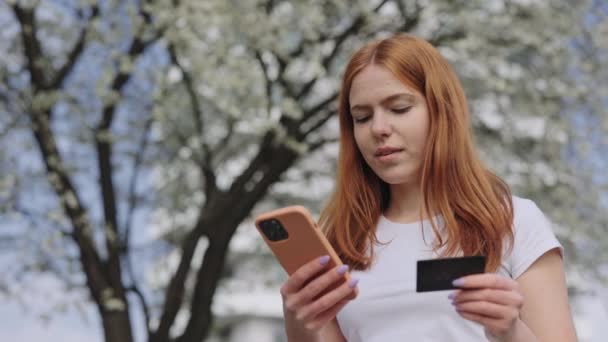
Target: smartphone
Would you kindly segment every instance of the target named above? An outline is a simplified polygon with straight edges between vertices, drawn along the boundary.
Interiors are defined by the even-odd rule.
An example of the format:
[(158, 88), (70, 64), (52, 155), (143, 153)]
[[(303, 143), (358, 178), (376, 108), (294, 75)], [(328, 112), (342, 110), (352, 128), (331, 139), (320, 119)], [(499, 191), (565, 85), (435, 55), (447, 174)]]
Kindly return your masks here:
[(255, 218), (255, 223), (256, 227), (273, 253), (287, 273), (290, 275), (306, 263), (316, 258), (326, 255), (330, 256), (329, 267), (341, 265), (342, 263), (338, 256), (324, 235), (317, 226), (308, 210), (302, 206), (290, 206), (261, 214)]
[[(290, 275), (308, 262), (326, 255), (331, 258), (325, 270), (341, 265), (342, 262), (329, 242), (317, 226), (309, 211), (304, 206), (289, 206), (261, 214), (255, 218), (255, 226), (285, 271)], [(351, 279), (347, 272), (343, 280), (331, 287), (328, 291)]]

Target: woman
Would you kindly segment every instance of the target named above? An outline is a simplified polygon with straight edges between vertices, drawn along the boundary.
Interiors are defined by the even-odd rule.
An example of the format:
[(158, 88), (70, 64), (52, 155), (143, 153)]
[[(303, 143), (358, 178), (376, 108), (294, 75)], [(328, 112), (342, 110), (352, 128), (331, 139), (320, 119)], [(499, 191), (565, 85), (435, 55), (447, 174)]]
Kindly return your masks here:
[[(320, 222), (328, 238), (356, 280), (346, 283), (322, 296), (318, 295), (345, 276), (346, 268), (326, 269), (327, 257), (311, 261), (292, 275), (281, 289), (284, 305), (285, 323), (289, 341), (543, 341), (575, 341), (576, 337), (569, 308), (562, 259), (562, 249), (544, 216), (533, 202), (512, 196), (507, 185), (482, 165), (473, 148), (466, 99), (458, 79), (445, 59), (427, 42), (409, 35), (397, 35), (390, 38), (368, 44), (355, 53), (345, 71), (339, 100), (340, 146), (336, 191), (321, 216)], [(486, 255), (486, 273), (464, 277), (455, 281), (456, 291), (415, 293), (416, 260), (462, 255)]]

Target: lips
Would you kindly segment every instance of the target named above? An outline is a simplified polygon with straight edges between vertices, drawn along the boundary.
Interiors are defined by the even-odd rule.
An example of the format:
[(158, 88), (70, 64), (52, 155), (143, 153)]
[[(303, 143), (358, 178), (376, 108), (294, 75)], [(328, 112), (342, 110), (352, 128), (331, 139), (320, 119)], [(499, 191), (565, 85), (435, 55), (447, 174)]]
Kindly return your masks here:
[(398, 152), (402, 151), (403, 149), (398, 148), (394, 147), (381, 147), (376, 150), (375, 155), (377, 157), (381, 157), (385, 156)]

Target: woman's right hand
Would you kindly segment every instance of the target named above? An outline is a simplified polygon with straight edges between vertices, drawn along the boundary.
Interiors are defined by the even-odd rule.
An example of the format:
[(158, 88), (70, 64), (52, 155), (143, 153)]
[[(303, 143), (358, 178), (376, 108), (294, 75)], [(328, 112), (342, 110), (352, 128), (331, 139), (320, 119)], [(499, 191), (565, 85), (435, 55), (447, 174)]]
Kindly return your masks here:
[(337, 287), (330, 289), (342, 279), (346, 280), (346, 275), (348, 271), (348, 266), (344, 265), (328, 268), (330, 256), (324, 256), (308, 262), (291, 275), (281, 289), (286, 320), (294, 320), (297, 325), (304, 328), (310, 332), (318, 332), (328, 323), (332, 321), (340, 310), (351, 300), (357, 296), (357, 279), (345, 281)]

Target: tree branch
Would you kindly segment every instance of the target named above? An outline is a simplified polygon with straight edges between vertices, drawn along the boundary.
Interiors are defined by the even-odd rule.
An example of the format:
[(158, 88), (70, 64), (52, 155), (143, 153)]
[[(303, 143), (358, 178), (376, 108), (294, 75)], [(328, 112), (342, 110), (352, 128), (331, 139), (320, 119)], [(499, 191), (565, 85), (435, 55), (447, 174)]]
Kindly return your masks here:
[(192, 114), (197, 132), (199, 145), (198, 147), (203, 151), (203, 159), (198, 164), (204, 178), (206, 197), (209, 198), (217, 189), (216, 176), (212, 167), (213, 153), (211, 149), (204, 140), (204, 127), (202, 107), (195, 89), (194, 83), (190, 73), (181, 65), (177, 56), (176, 50), (174, 45), (170, 43), (168, 48), (172, 62), (182, 72), (182, 78), (191, 102), (192, 108)]
[(61, 203), (73, 227), (73, 231), (70, 235), (78, 246), (80, 253), (80, 263), (84, 270), (91, 295), (98, 306), (102, 307), (102, 292), (109, 284), (105, 277), (103, 264), (99, 256), (92, 238), (92, 230), (88, 215), (65, 169), (62, 158), (57, 148), (56, 141), (50, 127), (49, 116), (31, 111), (29, 115), (32, 122), (32, 129), (46, 168), (49, 180), (57, 196), (61, 199)]
[(233, 136), (235, 123), (236, 123), (236, 119), (229, 117), (227, 120), (227, 132), (221, 140), (217, 145), (212, 151), (212, 155), (215, 156), (224, 148), (227, 146), (232, 136)]
[[(335, 93), (329, 96), (329, 97), (310, 108), (304, 111), (303, 115), (299, 122), (300, 128), (304, 123), (310, 119), (321, 110), (336, 100), (339, 96), (339, 92), (335, 92)], [(306, 135), (312, 131), (308, 130), (302, 133)]]
[[(323, 40), (328, 40), (330, 39), (335, 41), (331, 52), (322, 59), (322, 64), (325, 69), (329, 69), (329, 66), (342, 46), (345, 40), (349, 37), (360, 31), (365, 24), (365, 17), (363, 14), (359, 14), (356, 18), (354, 18), (350, 25), (340, 33), (335, 36), (327, 38), (323, 38)], [(300, 91), (296, 96), (296, 100), (300, 100), (309, 93), (317, 81), (317, 76), (304, 85)], [(382, 0), (373, 10), (373, 12), (378, 12), (389, 0)], [(299, 50), (303, 52), (303, 43)]]
[(460, 30), (457, 30), (445, 33), (439, 33), (439, 32), (430, 39), (429, 38), (429, 43), (436, 47), (441, 46), (449, 42), (452, 42), (456, 40), (462, 39), (466, 37), (466, 33), (464, 30), (458, 29)]
[[(197, 273), (196, 283), (193, 298), (190, 307), (191, 312), (190, 319), (183, 334), (178, 338), (176, 342), (191, 342), (200, 341), (207, 335), (211, 322), (211, 304), (220, 279), (224, 265), (229, 243), (240, 223), (249, 214), (256, 203), (265, 195), (268, 190), (295, 161), (298, 157), (297, 153), (283, 145), (262, 145), (266, 147), (261, 149), (248, 168), (263, 173), (262, 178), (249, 187), (238, 188), (233, 184), (231, 191), (219, 207), (208, 209), (218, 211), (222, 213), (229, 210), (232, 215), (226, 216), (218, 215), (207, 223), (215, 228), (214, 234), (210, 236), (209, 246), (205, 252), (203, 262)], [(196, 229), (206, 229), (200, 226)], [(275, 158), (278, 154), (282, 158)], [(230, 200), (235, 198), (239, 201)]]
[[(193, 229), (183, 240), (181, 248), (181, 257), (180, 262), (176, 271), (171, 279), (169, 284), (165, 292), (165, 301), (163, 305), (162, 312), (157, 330), (151, 334), (150, 342), (164, 342), (169, 340), (169, 331), (174, 322), (183, 301), (185, 293), (185, 282), (189, 272), (193, 256), (200, 237), (200, 234), (197, 229)], [(200, 221), (195, 226), (205, 226)]]
[(47, 86), (44, 74), (39, 64), (42, 57), (42, 53), (40, 43), (37, 38), (37, 26), (35, 19), (34, 8), (25, 9), (20, 7), (16, 1), (12, 7), (16, 17), (21, 27), (21, 35), (27, 62), (28, 69), (30, 74), (32, 86), (32, 93), (36, 93), (37, 90), (42, 90), (47, 88)]
[(306, 136), (313, 132), (317, 130), (321, 127), (333, 116), (334, 112), (333, 110), (327, 110), (316, 122), (304, 131), (301, 133), (305, 136)]
[(323, 138), (309, 144), (309, 150), (307, 151), (311, 152), (314, 151), (323, 146), (329, 143), (334, 143), (339, 141), (339, 139), (337, 138)]
[[(124, 296), (124, 289), (121, 279), (120, 254), (121, 244), (118, 223), (115, 193), (113, 177), (112, 154), (112, 145), (110, 137), (111, 126), (118, 107), (115, 102), (104, 105), (102, 114), (102, 118), (95, 129), (96, 147), (98, 158), (98, 164), (100, 179), (100, 188), (102, 196), (105, 226), (105, 235), (106, 247), (108, 251), (108, 276), (114, 289), (122, 299)], [(159, 33), (145, 42), (141, 37), (143, 25), (139, 32), (136, 32), (128, 50), (127, 56), (133, 61), (143, 54), (146, 48), (160, 37)], [(124, 87), (132, 77), (132, 70), (126, 70), (120, 69), (111, 83), (111, 90), (118, 94), (122, 93)], [(148, 14), (142, 9), (139, 10), (147, 21), (151, 20)]]
[[(211, 322), (211, 315), (210, 308), (225, 262), (227, 247), (239, 224), (251, 211), (253, 207), (266, 193), (271, 185), (275, 183), (285, 171), (291, 167), (298, 157), (297, 153), (285, 145), (281, 144), (277, 145), (273, 143), (275, 135), (273, 131), (268, 131), (259, 144), (260, 149), (247, 168), (240, 176), (235, 179), (228, 192), (222, 194), (221, 198), (207, 203), (195, 227), (184, 242), (185, 246), (195, 247), (194, 239), (200, 237), (203, 232), (207, 232), (209, 240), (209, 245), (205, 253), (202, 265), (197, 272), (197, 278), (192, 301), (190, 307), (191, 312), (190, 319), (183, 334), (176, 341), (181, 342), (192, 342), (202, 340), (207, 333)], [(185, 279), (187, 268), (191, 262), (191, 253), (189, 249), (183, 253), (189, 258), (181, 260), (178, 274)], [(175, 316), (183, 298), (183, 284), (179, 293), (179, 299), (174, 300), (173, 311)], [(168, 330), (173, 321), (174, 317), (165, 324), (164, 329)], [(221, 215), (230, 210), (231, 216)], [(170, 287), (174, 286), (174, 278)], [(175, 293), (168, 289), (167, 293)], [(292, 137), (301, 142), (296, 136)], [(275, 158), (278, 154), (282, 158)], [(258, 173), (262, 176), (257, 179)], [(305, 135), (299, 138), (304, 139)]]
[(275, 5), (275, 0), (267, 0), (265, 4), (263, 4), (264, 8), (266, 14), (269, 15), (271, 14), (276, 4)]
[[(128, 257), (130, 250), (130, 239), (133, 223), (134, 212), (137, 205), (136, 185), (141, 165), (142, 165), (146, 148), (148, 143), (148, 136), (154, 119), (149, 118), (145, 123), (139, 146), (136, 153), (134, 161), (133, 170), (129, 183), (127, 216), (123, 226), (124, 228), (123, 235), (120, 241), (124, 241), (123, 251)], [(130, 265), (130, 257), (128, 262)]]
[[(263, 164), (265, 159), (271, 158), (268, 154), (263, 152), (266, 151), (270, 148), (275, 135), (274, 131), (268, 131), (261, 140), (259, 145), (260, 149), (258, 153), (250, 163), (246, 170), (241, 173), (233, 182), (230, 188), (229, 193), (233, 195), (240, 193), (245, 186), (251, 179), (256, 172), (260, 170), (261, 165)], [(232, 198), (240, 198), (238, 197), (231, 197)]]
[(183, 67), (179, 61), (174, 44), (168, 43), (168, 49), (172, 63), (179, 69), (182, 74), (182, 78), (191, 102), (192, 108), (192, 114), (195, 124), (195, 128), (198, 135), (202, 138), (204, 133), (204, 126), (202, 108), (200, 102), (196, 93), (193, 80), (189, 72)]
[(267, 102), (267, 112), (269, 115), (272, 107), (272, 83), (268, 74), (268, 71), (263, 59), (259, 50), (255, 49), (254, 54), (259, 64), (264, 76), (266, 92)]
[[(338, 52), (347, 38), (362, 30), (365, 24), (365, 14), (359, 14), (354, 18), (349, 26), (337, 35), (330, 37), (323, 37), (328, 40), (334, 40), (334, 45), (332, 51), (322, 59), (322, 65), (327, 70), (330, 64), (335, 58)], [(298, 131), (298, 127), (312, 116), (324, 106), (329, 104), (337, 98), (337, 93), (317, 105), (306, 111), (300, 120), (296, 121), (284, 115), (279, 120), (282, 125), (287, 129), (288, 135), (294, 136), (299, 138), (303, 138), (302, 133)], [(278, 79), (279, 83), (286, 89), (287, 93), (297, 101), (301, 100), (308, 95), (318, 80), (316, 76), (306, 83), (297, 94), (293, 91), (285, 78), (283, 72), (288, 62), (282, 60), (277, 56), (281, 66)], [(373, 12), (378, 12), (389, 0), (383, 0), (373, 8)], [(300, 45), (296, 50), (299, 54), (303, 53), (305, 41), (302, 41)], [(295, 58), (299, 56), (293, 53), (289, 55)]]
[[(150, 328), (151, 317), (150, 315), (149, 306), (143, 294), (140, 289), (136, 286), (127, 287), (127, 291), (133, 292), (136, 296), (140, 302), (144, 314), (144, 318), (146, 325), (146, 340), (147, 342), (150, 338), (151, 333)], [(129, 273), (133, 274), (132, 265), (128, 264), (127, 268)], [(135, 283), (134, 279), (132, 279), (134, 282)]]
[(415, 1), (414, 10), (408, 11), (407, 5), (402, 1), (395, 1), (397, 5), (399, 11), (403, 19), (403, 23), (397, 31), (404, 32), (408, 32), (418, 25), (423, 8), (419, 1)]
[(99, 8), (97, 4), (95, 4), (90, 7), (91, 14), (85, 27), (81, 32), (79, 37), (75, 45), (68, 55), (66, 63), (60, 68), (55, 77), (50, 83), (49, 86), (50, 89), (60, 88), (67, 75), (72, 71), (78, 59), (82, 53), (84, 49), (87, 35), (92, 23), (94, 19), (98, 17), (99, 13)]

